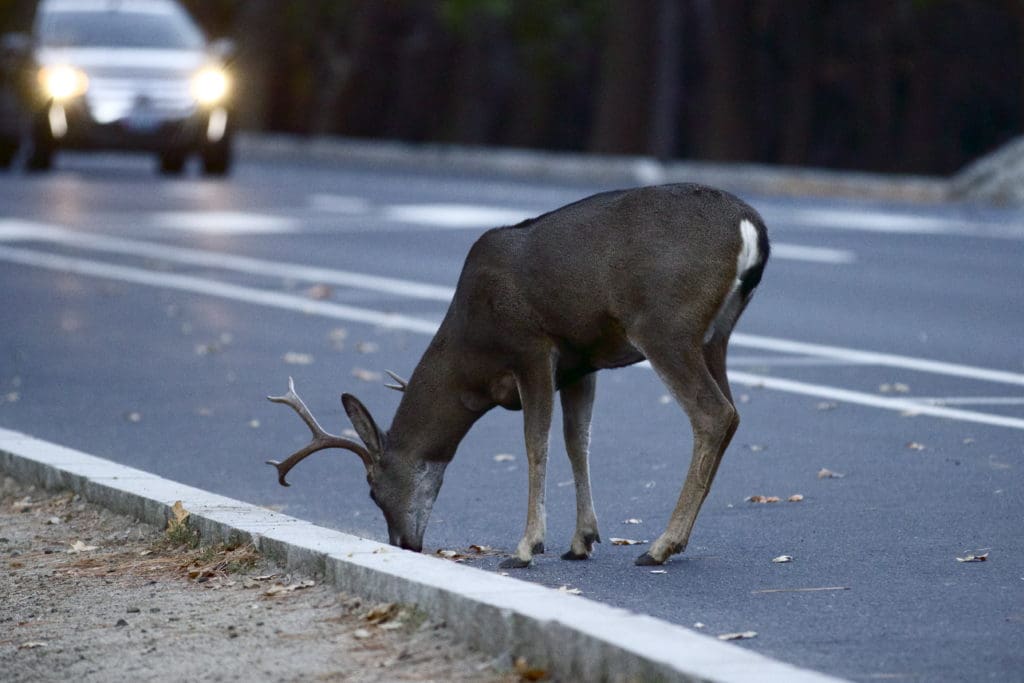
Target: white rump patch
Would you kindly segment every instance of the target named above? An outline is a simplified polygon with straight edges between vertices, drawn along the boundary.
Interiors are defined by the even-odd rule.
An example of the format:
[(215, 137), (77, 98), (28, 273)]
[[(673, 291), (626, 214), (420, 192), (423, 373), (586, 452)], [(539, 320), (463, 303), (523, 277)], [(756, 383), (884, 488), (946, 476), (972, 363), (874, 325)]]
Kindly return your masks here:
[(743, 219), (740, 223), (740, 229), (742, 240), (742, 246), (737, 258), (737, 279), (745, 272), (755, 265), (759, 257), (758, 248), (758, 235), (756, 227), (747, 219)]

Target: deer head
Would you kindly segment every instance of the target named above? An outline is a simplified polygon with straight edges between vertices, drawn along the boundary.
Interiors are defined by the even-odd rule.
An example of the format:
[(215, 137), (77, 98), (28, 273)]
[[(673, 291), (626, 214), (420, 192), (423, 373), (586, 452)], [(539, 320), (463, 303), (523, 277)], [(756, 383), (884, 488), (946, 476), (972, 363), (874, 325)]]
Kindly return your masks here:
[[(355, 453), (362, 461), (366, 469), (371, 498), (383, 512), (387, 524), (390, 544), (418, 552), (422, 549), (422, 541), (432, 507), (442, 483), (447, 461), (433, 461), (417, 458), (407, 449), (389, 443), (388, 434), (379, 428), (367, 409), (355, 396), (345, 393), (341, 398), (343, 406), (362, 442), (331, 434), (324, 430), (295, 391), (293, 379), (289, 377), (289, 390), (285, 395), (267, 397), (270, 401), (287, 405), (299, 415), (311, 430), (313, 438), (309, 444), (293, 454), (283, 462), (266, 461), (277, 468), (279, 484), (289, 486), (285, 475), (300, 461), (315, 452), (329, 448), (341, 448)], [(392, 374), (398, 385), (391, 387), (404, 391), (405, 382)]]

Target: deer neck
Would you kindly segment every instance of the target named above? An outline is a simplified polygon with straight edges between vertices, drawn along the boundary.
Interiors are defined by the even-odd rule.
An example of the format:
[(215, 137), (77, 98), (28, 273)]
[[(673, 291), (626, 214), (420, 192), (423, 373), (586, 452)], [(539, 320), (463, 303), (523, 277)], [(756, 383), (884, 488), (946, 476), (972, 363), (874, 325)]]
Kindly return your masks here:
[(461, 399), (465, 392), (462, 379), (466, 368), (460, 362), (461, 354), (453, 349), (446, 336), (439, 332), (430, 345), (411, 376), (398, 407), (388, 435), (388, 448), (409, 457), (423, 460), (449, 462), (454, 456), (458, 445), (473, 424), (487, 410), (473, 410)]

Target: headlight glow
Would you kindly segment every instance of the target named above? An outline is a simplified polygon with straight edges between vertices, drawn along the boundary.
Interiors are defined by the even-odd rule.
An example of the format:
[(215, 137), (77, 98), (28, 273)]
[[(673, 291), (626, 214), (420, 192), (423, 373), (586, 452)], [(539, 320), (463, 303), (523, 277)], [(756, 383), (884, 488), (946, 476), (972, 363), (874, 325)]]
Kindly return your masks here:
[(59, 65), (45, 67), (39, 71), (39, 81), (46, 95), (56, 101), (65, 101), (83, 94), (88, 90), (89, 82), (87, 75), (83, 71), (67, 65)]
[(196, 101), (203, 105), (212, 105), (222, 101), (227, 95), (230, 85), (228, 76), (223, 69), (215, 67), (207, 67), (196, 74), (192, 81), (192, 94)]

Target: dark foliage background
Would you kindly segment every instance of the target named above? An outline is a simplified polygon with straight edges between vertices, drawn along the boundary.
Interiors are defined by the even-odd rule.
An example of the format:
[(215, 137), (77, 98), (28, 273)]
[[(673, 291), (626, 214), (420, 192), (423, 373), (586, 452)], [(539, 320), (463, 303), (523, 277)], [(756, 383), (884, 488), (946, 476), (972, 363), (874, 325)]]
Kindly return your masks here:
[[(186, 4), (211, 36), (231, 36), (239, 47), (237, 67), (244, 125), (250, 128), (299, 133), (531, 147), (720, 160), (737, 160), (899, 172), (948, 173), (1020, 132), (1024, 115), (1024, 0), (185, 0)], [(34, 0), (0, 0), (0, 30), (24, 30), (31, 18)]]

